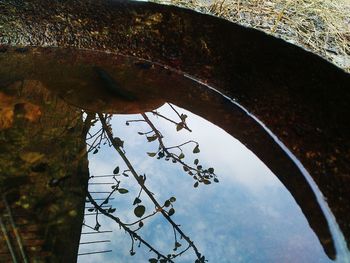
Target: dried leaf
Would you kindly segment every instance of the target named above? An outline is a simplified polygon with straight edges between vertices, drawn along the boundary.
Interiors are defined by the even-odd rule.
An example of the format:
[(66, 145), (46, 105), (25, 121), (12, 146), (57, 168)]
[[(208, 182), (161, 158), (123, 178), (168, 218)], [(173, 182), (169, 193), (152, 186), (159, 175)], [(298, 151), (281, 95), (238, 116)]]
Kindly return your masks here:
[(173, 208), (172, 208), (168, 211), (168, 215), (171, 216), (175, 213), (175, 209)]
[(149, 142), (151, 142), (156, 140), (157, 138), (157, 136), (155, 135), (151, 136), (147, 136), (148, 143)]
[(40, 118), (41, 114), (40, 107), (31, 103), (25, 103), (24, 102), (23, 107), (25, 113), (24, 118), (26, 118), (28, 121), (33, 122), (37, 121)]
[(145, 211), (145, 206), (141, 205), (137, 206), (134, 210), (134, 214), (138, 217), (142, 217), (144, 215)]
[(153, 152), (147, 152), (148, 156), (153, 157), (157, 154)]
[(127, 189), (121, 188), (117, 190), (119, 191), (118, 192), (121, 194), (125, 194), (129, 192)]
[(35, 163), (42, 159), (45, 155), (38, 152), (28, 152), (20, 154), (20, 158), (24, 161), (31, 164)]
[(142, 202), (141, 199), (140, 199), (137, 197), (136, 197), (133, 203), (133, 205), (134, 205), (138, 204)]
[(118, 174), (120, 169), (118, 165), (113, 171), (113, 174)]
[(193, 149), (193, 153), (199, 153), (200, 152), (199, 145), (195, 145), (197, 146)]

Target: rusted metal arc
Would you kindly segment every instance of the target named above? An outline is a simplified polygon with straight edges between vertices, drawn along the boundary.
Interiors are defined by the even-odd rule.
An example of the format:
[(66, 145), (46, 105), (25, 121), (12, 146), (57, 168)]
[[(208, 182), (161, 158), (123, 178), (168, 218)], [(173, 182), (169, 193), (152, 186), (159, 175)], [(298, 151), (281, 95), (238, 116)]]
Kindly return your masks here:
[[(349, 116), (350, 112), (350, 76), (317, 56), (284, 42), (254, 30), (242, 27), (217, 18), (178, 8), (130, 1), (86, 0), (51, 1), (42, 0), (28, 1), (9, 0), (0, 3), (0, 45), (18, 47), (28, 46), (69, 47), (107, 52), (117, 52), (154, 61), (187, 73), (212, 85), (227, 95), (237, 98), (248, 110), (254, 111), (263, 122), (272, 126), (274, 133), (280, 138), (284, 138), (284, 142), (304, 164), (308, 164), (307, 169), (319, 185), (348, 240), (350, 240), (349, 213), (349, 191), (337, 190), (338, 186), (349, 185), (350, 168), (341, 164), (347, 162), (350, 128)], [(329, 257), (334, 259), (336, 253), (327, 222), (308, 184), (295, 167), (296, 174), (283, 168), (278, 161), (269, 159), (263, 144), (256, 142), (251, 137), (240, 134), (242, 142), (248, 146), (280, 179), (298, 203)], [(295, 123), (290, 120), (290, 116), (304, 117), (305, 121), (314, 130), (321, 128), (326, 146), (321, 154), (328, 157), (328, 149), (345, 149), (334, 162), (335, 166), (343, 168), (341, 173), (330, 176), (313, 164), (319, 160), (307, 158), (307, 150), (300, 148), (293, 150), (296, 137), (285, 137), (284, 133), (295, 134)], [(301, 146), (310, 144), (318, 134), (314, 133), (310, 136), (298, 136)], [(228, 125), (225, 129), (234, 136), (238, 132)], [(313, 144), (313, 149), (318, 149), (319, 141)], [(300, 191), (299, 182), (303, 187)], [(284, 123), (284, 129), (279, 127)]]

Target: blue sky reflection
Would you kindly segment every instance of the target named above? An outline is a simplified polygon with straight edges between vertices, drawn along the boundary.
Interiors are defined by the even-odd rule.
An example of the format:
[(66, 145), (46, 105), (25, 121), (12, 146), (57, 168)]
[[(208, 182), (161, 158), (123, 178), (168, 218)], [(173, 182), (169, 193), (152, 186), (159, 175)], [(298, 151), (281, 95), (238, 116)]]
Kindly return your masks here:
[[(197, 188), (193, 188), (194, 180), (183, 171), (182, 166), (147, 156), (146, 152), (155, 152), (158, 146), (156, 142), (149, 143), (144, 136), (139, 136), (137, 132), (147, 132), (150, 128), (144, 123), (133, 123), (128, 126), (124, 125), (126, 120), (139, 119), (139, 115), (119, 115), (112, 118), (113, 133), (125, 141), (124, 147), (127, 156), (138, 173), (147, 175), (146, 185), (154, 193), (157, 200), (162, 203), (173, 195), (177, 198), (174, 207), (176, 211), (173, 219), (193, 241), (210, 262), (329, 262), (316, 236), (310, 228), (306, 219), (290, 194), (270, 170), (249, 150), (237, 140), (220, 128), (189, 112), (178, 108), (180, 112), (188, 115), (187, 123), (193, 132), (182, 130), (178, 132), (173, 124), (148, 114), (149, 118), (162, 133), (167, 146), (176, 145), (192, 139), (199, 142), (201, 152), (197, 154), (192, 153), (193, 146), (185, 147), (185, 161), (192, 164), (194, 159), (198, 158), (204, 167), (213, 167), (221, 183), (201, 186)], [(152, 256), (145, 247), (136, 248), (136, 255), (131, 257), (129, 253), (131, 243), (129, 236), (108, 218), (100, 216), (101, 230), (113, 230), (113, 234), (83, 235), (81, 242), (96, 240), (111, 239), (111, 242), (80, 246), (79, 253), (113, 249), (111, 253), (78, 257), (79, 262), (147, 262)], [(163, 253), (167, 254), (172, 251), (174, 241), (172, 228), (159, 214), (144, 221), (145, 225), (138, 233)], [(122, 178), (121, 187), (127, 188), (130, 192), (124, 195), (114, 195), (115, 199), (110, 202), (117, 210), (114, 214), (127, 222), (135, 222), (132, 203), (139, 190), (134, 178)], [(97, 154), (89, 156), (90, 175), (110, 174), (118, 164), (122, 170), (126, 168), (115, 150), (105, 145)], [(195, 262), (194, 252), (190, 250), (175, 261), (177, 262)], [(175, 118), (174, 113), (169, 106), (165, 105), (158, 110), (164, 115)], [(110, 191), (110, 186), (90, 185), (89, 191)], [(151, 212), (154, 206), (144, 194), (141, 198), (147, 209), (146, 213)], [(92, 182), (112, 182), (112, 178), (94, 178)], [(86, 216), (86, 224), (95, 226), (94, 216)], [(93, 194), (94, 197), (105, 197), (107, 194)], [(83, 227), (83, 233), (89, 230)]]

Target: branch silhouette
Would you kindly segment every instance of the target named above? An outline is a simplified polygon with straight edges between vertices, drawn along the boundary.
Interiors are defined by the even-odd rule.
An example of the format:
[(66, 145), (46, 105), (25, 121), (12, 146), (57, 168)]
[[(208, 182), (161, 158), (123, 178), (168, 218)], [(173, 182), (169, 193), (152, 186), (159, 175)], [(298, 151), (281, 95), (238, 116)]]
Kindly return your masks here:
[[(193, 150), (194, 154), (199, 152), (199, 144), (196, 142), (191, 140), (176, 146), (166, 147), (163, 141), (163, 136), (160, 132), (150, 120), (145, 112), (141, 114), (145, 121), (150, 127), (153, 131), (154, 135), (150, 137), (147, 137), (148, 141), (158, 140), (159, 145), (157, 153), (159, 159), (165, 157), (166, 160), (172, 159), (173, 163), (179, 162), (183, 167), (184, 171), (188, 173), (196, 182), (193, 186), (197, 187), (199, 183), (209, 184), (211, 183), (210, 179), (214, 179), (214, 182), (219, 182), (213, 168), (203, 169), (202, 165), (199, 164), (199, 160), (197, 158), (194, 162), (194, 166), (189, 165), (182, 160), (185, 157), (182, 151), (181, 147), (187, 144), (192, 143), (196, 145)], [(180, 155), (170, 152), (170, 150), (175, 148), (180, 149), (181, 153)], [(156, 156), (156, 152), (154, 155), (149, 153), (150, 156)]]
[(194, 251), (198, 259), (201, 260), (202, 256), (193, 242), (179, 227), (171, 218), (170, 210), (168, 211), (164, 210), (157, 200), (155, 199), (153, 195), (145, 185), (145, 179), (143, 176), (139, 176), (121, 148), (122, 146), (120, 142), (120, 138), (114, 138), (112, 133), (112, 129), (108, 125), (104, 116), (100, 113), (97, 114), (101, 122), (103, 129), (106, 133), (110, 142), (115, 149), (119, 154), (135, 179), (141, 187), (142, 189), (154, 204), (156, 208), (180, 235), (189, 245)]
[[(176, 201), (175, 197), (168, 198), (162, 206), (155, 198), (154, 195), (145, 185), (146, 175), (139, 175), (127, 157), (124, 148), (124, 142), (119, 138), (113, 136), (113, 131), (110, 122), (112, 115), (99, 113), (87, 113), (85, 120), (83, 129), (85, 132), (87, 140), (92, 140), (93, 142), (87, 145), (89, 146), (87, 153), (92, 152), (96, 155), (102, 144), (107, 144), (115, 149), (122, 159), (128, 168), (119, 174), (119, 165), (113, 172), (113, 178), (116, 182), (108, 196), (99, 204), (93, 199), (90, 193), (87, 194), (89, 201), (95, 206), (89, 209), (90, 212), (96, 210), (96, 225), (94, 229), (98, 231), (101, 226), (98, 221), (98, 215), (101, 214), (105, 215), (112, 219), (131, 236), (131, 244), (130, 255), (135, 254), (134, 249), (134, 244), (135, 240), (139, 240), (140, 244), (144, 244), (148, 248), (157, 255), (158, 259), (150, 259), (150, 262), (172, 262), (177, 257), (182, 255), (191, 248), (192, 248), (196, 256), (196, 262), (202, 263), (206, 261), (204, 256), (198, 250), (193, 242), (171, 218), (175, 211), (172, 203)], [(174, 232), (175, 246), (173, 250), (176, 252), (182, 245), (178, 241), (177, 234), (189, 244), (180, 252), (169, 254), (165, 256), (136, 233), (144, 225), (143, 221), (159, 213), (161, 213), (164, 218), (169, 222), (172, 227)], [(113, 193), (118, 191), (123, 194), (128, 192), (128, 189), (119, 188), (120, 182), (114, 177), (122, 174), (128, 178), (130, 173), (140, 187), (139, 193), (135, 200), (133, 205), (137, 205), (134, 211), (135, 215), (141, 218), (133, 222), (129, 223), (122, 222), (118, 217), (112, 215), (116, 209), (112, 207), (105, 207)], [(213, 169), (209, 174), (208, 170), (203, 170), (198, 164), (198, 158), (194, 162), (197, 167), (193, 167), (180, 160), (184, 157), (181, 147), (190, 144), (195, 144), (195, 148), (199, 153), (198, 143), (191, 140), (176, 146), (166, 147), (163, 142), (163, 137), (160, 132), (149, 119), (146, 114), (141, 114), (142, 119), (132, 120), (126, 122), (126, 126), (133, 122), (145, 122), (150, 126), (151, 130), (145, 133), (138, 133), (142, 135), (154, 134), (154, 139), (158, 139), (159, 145), (159, 151), (162, 150), (169, 156), (184, 166), (184, 170), (186, 171), (185, 167), (188, 167), (187, 172), (195, 176), (192, 177), (200, 176), (199, 182), (206, 180), (202, 175), (210, 174), (213, 178), (215, 175)], [(145, 207), (138, 204), (142, 202), (140, 196), (143, 191), (155, 206), (155, 210), (144, 217)], [(96, 132), (90, 133), (90, 127), (100, 120), (101, 128)], [(182, 152), (180, 155), (170, 152), (173, 149), (178, 149)], [(182, 116), (183, 120), (188, 117), (176, 112), (178, 116)], [(138, 229), (129, 228), (138, 224)]]
[[(131, 239), (132, 245), (130, 250), (130, 254), (133, 255), (135, 254), (134, 249), (134, 242), (136, 238), (140, 243), (144, 245), (157, 255), (158, 259), (162, 258), (164, 262), (175, 262), (170, 258), (163, 254), (156, 249), (139, 235), (137, 234), (135, 230), (131, 230), (128, 225), (123, 222), (117, 217), (111, 214), (110, 210), (106, 210), (102, 208), (102, 205), (106, 203), (107, 200), (111, 197), (113, 193), (117, 191), (119, 188), (120, 181), (116, 180), (117, 184), (110, 193), (104, 201), (99, 204), (93, 198), (88, 190), (86, 191), (86, 195), (89, 201), (93, 206), (96, 211), (96, 225), (93, 229), (97, 231), (99, 230), (98, 216), (98, 212), (115, 221), (123, 230), (129, 234)], [(95, 119), (94, 114), (88, 113), (86, 119), (84, 123), (83, 131), (85, 136), (88, 134), (90, 123)], [(104, 125), (101, 132), (105, 132), (107, 127), (109, 131), (108, 125)], [(106, 124), (105, 118), (103, 118), (104, 123)], [(87, 226), (91, 228), (93, 227)]]
[[(129, 234), (133, 242), (134, 238), (138, 240), (147, 247), (159, 257), (165, 259), (169, 262), (174, 262), (166, 256), (161, 253), (157, 250), (134, 231), (129, 228), (118, 218), (102, 209), (100, 205), (98, 205), (89, 192), (89, 191), (86, 192), (87, 196), (92, 205), (102, 214), (110, 218), (116, 222), (119, 226)], [(132, 254), (133, 252), (133, 245), (130, 251)]]

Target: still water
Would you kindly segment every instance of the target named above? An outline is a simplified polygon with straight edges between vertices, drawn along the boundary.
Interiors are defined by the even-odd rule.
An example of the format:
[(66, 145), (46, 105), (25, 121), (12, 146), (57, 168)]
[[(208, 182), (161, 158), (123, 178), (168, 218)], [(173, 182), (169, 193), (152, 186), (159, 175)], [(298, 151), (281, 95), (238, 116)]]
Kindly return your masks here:
[(29, 262), (208, 262), (346, 262), (346, 254), (339, 252), (333, 229), (338, 227), (324, 213), (325, 201), (315, 197), (322, 195), (312, 188), (298, 167), (267, 132), (241, 108), (208, 87), (163, 66), (129, 57), (83, 51), (34, 48), (26, 50), (4, 50), (0, 55), (0, 144), (1, 235), (0, 242), (0, 262), (20, 261)]
[[(161, 131), (165, 147), (172, 147), (192, 140), (200, 144), (200, 153), (193, 153), (194, 143), (190, 143), (180, 148), (185, 156), (182, 160), (192, 166), (196, 158), (203, 167), (213, 167), (219, 181), (207, 185), (202, 183), (195, 189), (195, 180), (185, 172), (182, 164), (146, 155), (158, 151), (159, 142), (148, 142), (146, 136), (137, 134), (150, 131), (150, 126), (144, 122), (137, 122), (124, 125), (129, 120), (142, 120), (139, 115), (121, 115), (113, 116), (110, 123), (112, 128), (119, 137), (124, 139), (124, 149), (138, 174), (147, 174), (147, 186), (161, 205), (172, 196), (177, 200), (171, 205), (176, 211), (172, 218), (190, 238), (209, 262), (330, 262), (315, 234), (310, 228), (305, 217), (291, 195), (272, 172), (248, 149), (236, 139), (208, 121), (176, 106), (177, 111), (188, 116), (186, 120), (192, 132), (184, 129), (177, 131), (175, 124), (148, 113), (150, 121)], [(97, 236), (83, 235), (81, 241), (86, 242), (100, 240), (111, 240), (104, 243), (80, 246), (79, 253), (85, 253), (93, 251), (113, 251), (93, 256), (80, 256), (79, 261), (84, 262), (121, 262), (140, 262), (149, 256), (148, 249), (143, 246), (135, 249), (136, 254), (130, 258), (130, 237), (121, 230), (115, 222), (106, 218), (100, 219), (100, 231), (114, 231)], [(98, 153), (89, 155), (89, 167), (90, 175), (97, 176), (90, 179), (89, 192), (110, 192), (112, 187), (108, 183), (115, 185), (116, 181), (111, 177), (96, 177), (100, 175), (112, 174), (115, 167), (120, 166), (120, 171), (128, 169), (112, 147), (102, 146)], [(181, 247), (174, 251), (174, 233), (171, 225), (160, 215), (156, 214), (150, 218), (142, 221), (145, 225), (137, 232), (165, 254), (175, 254), (187, 247), (186, 241), (179, 239)], [(127, 194), (114, 194), (108, 204), (117, 210), (113, 213), (124, 222), (135, 222), (139, 219), (134, 214), (133, 202), (141, 189), (134, 179), (122, 175), (115, 178), (121, 182), (119, 186), (130, 190)], [(182, 255), (175, 259), (179, 262), (194, 262), (196, 256), (191, 248)], [(145, 194), (141, 193), (141, 199), (146, 208), (145, 216), (155, 211), (154, 205)], [(176, 119), (176, 114), (168, 104), (156, 110), (163, 115)], [(93, 228), (96, 224), (96, 218), (92, 215), (85, 217), (85, 223)], [(95, 193), (92, 197), (101, 198), (109, 194)], [(175, 154), (180, 155), (180, 149), (173, 149)], [(96, 132), (101, 127), (95, 126), (92, 132)], [(89, 227), (83, 226), (83, 231), (89, 231)], [(88, 202), (85, 208), (92, 207)], [(137, 223), (134, 228), (139, 228)], [(105, 183), (100, 185), (93, 183)]]

